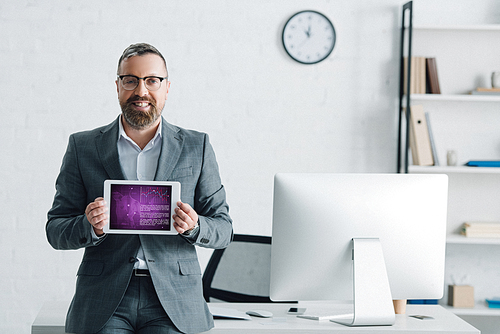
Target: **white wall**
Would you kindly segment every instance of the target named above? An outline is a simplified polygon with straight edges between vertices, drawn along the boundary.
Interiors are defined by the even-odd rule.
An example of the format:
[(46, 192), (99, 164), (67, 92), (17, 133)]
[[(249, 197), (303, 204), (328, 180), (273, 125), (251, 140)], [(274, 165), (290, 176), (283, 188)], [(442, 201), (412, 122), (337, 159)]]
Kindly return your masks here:
[[(144, 41), (157, 46), (168, 59), (172, 84), (164, 115), (171, 123), (209, 133), (218, 158), (236, 233), (271, 234), (272, 189), (273, 175), (277, 172), (394, 172), (396, 168), (397, 104), (400, 1), (303, 0), (275, 1), (256, 0), (166, 1), (73, 1), (1, 0), (0, 5), (0, 144), (0, 213), (0, 253), (3, 259), (0, 271), (0, 333), (29, 333), (30, 325), (45, 300), (70, 300), (74, 289), (76, 271), (83, 251), (55, 251), (47, 243), (44, 230), (46, 215), (54, 194), (54, 185), (69, 134), (109, 123), (119, 114), (115, 84), (117, 60), (127, 45)], [(288, 58), (281, 45), (281, 29), (291, 14), (304, 9), (318, 10), (331, 18), (337, 30), (338, 38), (334, 54), (324, 62), (311, 66), (300, 65)], [(414, 4), (421, 14), (414, 20), (450, 23), (498, 23), (499, 9), (494, 0), (427, 1), (419, 0)], [(210, 254), (202, 251), (202, 266)]]

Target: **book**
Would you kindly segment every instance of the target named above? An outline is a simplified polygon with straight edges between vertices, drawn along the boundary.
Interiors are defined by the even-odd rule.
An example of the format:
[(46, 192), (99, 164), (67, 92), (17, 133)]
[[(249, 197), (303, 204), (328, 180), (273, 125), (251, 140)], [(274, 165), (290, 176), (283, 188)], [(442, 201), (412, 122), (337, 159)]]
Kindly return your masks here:
[(467, 222), (462, 225), (461, 234), (467, 237), (490, 238), (500, 238), (500, 223), (494, 222)]
[(491, 299), (486, 299), (486, 301), (488, 305), (489, 308), (500, 308), (500, 297), (496, 297)]
[[(426, 57), (411, 57), (410, 72), (410, 94), (426, 94)], [(404, 70), (404, 94), (407, 94), (408, 67), (408, 57), (405, 57), (403, 62)]]
[(478, 238), (500, 238), (500, 232), (490, 231), (483, 232), (481, 231), (475, 231), (463, 230), (462, 233), (464, 235), (467, 237)]
[(415, 105), (410, 107), (410, 148), (412, 153), (413, 165), (427, 166), (434, 165), (434, 161), (432, 151), (426, 118), (422, 105)]
[(463, 228), (470, 230), (474, 230), (483, 231), (487, 230), (496, 231), (500, 231), (500, 223), (498, 222), (493, 222), (477, 221), (474, 221), (470, 222), (466, 222), (463, 224)]
[(477, 90), (479, 92), (495, 92), (500, 93), (500, 88), (484, 88), (478, 87)]
[(465, 166), (476, 167), (500, 167), (500, 160), (471, 160), (466, 163)]
[(435, 166), (439, 166), (439, 162), (437, 154), (436, 147), (432, 130), (431, 126), (430, 117), (428, 112), (425, 112), (425, 114), (428, 130), (430, 141), (432, 153), (434, 164)]
[(500, 88), (485, 88), (479, 87), (475, 90), (471, 91), (471, 94), (474, 95), (500, 95)]
[(426, 93), (433, 94), (440, 94), (440, 87), (437, 72), (436, 58), (426, 58), (426, 80), (427, 82)]
[(417, 65), (416, 70), (417, 68), (417, 74), (416, 72), (417, 80), (417, 94), (425, 94), (426, 92), (426, 58), (424, 57), (416, 57)]
[(438, 300), (436, 299), (414, 299), (410, 300), (411, 299), (407, 300), (407, 304), (431, 304), (436, 305), (438, 304)]

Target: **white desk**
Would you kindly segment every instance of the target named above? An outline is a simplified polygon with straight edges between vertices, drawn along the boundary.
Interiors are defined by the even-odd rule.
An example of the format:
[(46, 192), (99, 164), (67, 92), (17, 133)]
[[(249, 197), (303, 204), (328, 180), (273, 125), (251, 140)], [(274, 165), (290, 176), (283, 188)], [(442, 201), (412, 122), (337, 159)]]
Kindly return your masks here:
[[(252, 304), (230, 303), (217, 303), (216, 307), (225, 307), (238, 310), (243, 312), (252, 309), (260, 309), (269, 310), (274, 314), (273, 318), (260, 318), (252, 317), (252, 320), (215, 320), (215, 327), (206, 334), (235, 333), (239, 334), (270, 333), (363, 333), (371, 332), (384, 333), (432, 333), (477, 334), (481, 332), (452, 313), (437, 305), (407, 305), (406, 315), (396, 315), (396, 322), (394, 326), (349, 327), (327, 321), (317, 321), (302, 319), (292, 315), (287, 315), (286, 312), (291, 305), (297, 308), (297, 304)], [(32, 333), (60, 334), (64, 333), (64, 325), (68, 302), (49, 302), (43, 306), (32, 326)], [(329, 308), (334, 310), (336, 306), (328, 303), (300, 303), (301, 308), (305, 306), (308, 310)], [(427, 315), (435, 318), (432, 320), (420, 320), (410, 317), (410, 315)]]

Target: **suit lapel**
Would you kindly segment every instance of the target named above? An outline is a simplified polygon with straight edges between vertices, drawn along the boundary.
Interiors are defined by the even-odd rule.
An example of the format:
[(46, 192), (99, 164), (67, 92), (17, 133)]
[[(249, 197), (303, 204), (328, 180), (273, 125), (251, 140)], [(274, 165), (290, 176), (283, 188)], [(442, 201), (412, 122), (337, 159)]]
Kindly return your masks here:
[(119, 116), (116, 120), (109, 125), (105, 127), (101, 130), (101, 134), (96, 139), (96, 145), (99, 156), (103, 166), (111, 179), (116, 179), (120, 180), (125, 178), (123, 173), (121, 167), (118, 154), (117, 144), (119, 128), (118, 122), (121, 116)]
[(162, 181), (168, 180), (171, 174), (179, 159), (182, 149), (184, 142), (178, 128), (170, 124), (163, 119), (162, 120), (162, 147), (158, 163), (155, 180)]

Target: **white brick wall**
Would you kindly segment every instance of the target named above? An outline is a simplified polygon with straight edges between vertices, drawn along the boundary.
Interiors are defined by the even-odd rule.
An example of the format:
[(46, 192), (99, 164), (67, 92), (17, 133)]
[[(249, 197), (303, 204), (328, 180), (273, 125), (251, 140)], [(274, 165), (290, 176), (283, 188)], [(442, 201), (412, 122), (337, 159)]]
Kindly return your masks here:
[[(76, 1), (0, 0), (0, 211), (0, 254), (2, 258), (0, 273), (0, 333), (30, 333), (30, 325), (44, 301), (71, 299), (82, 251), (55, 251), (47, 243), (44, 230), (47, 210), (51, 207), (55, 181), (70, 133), (96, 127), (111, 122), (119, 113), (115, 83), (117, 61), (126, 45), (141, 41), (152, 43), (162, 51), (169, 61), (172, 84), (164, 115), (172, 123), (210, 133), (218, 157), (237, 233), (271, 234), (272, 176), (279, 171), (369, 172), (395, 171), (395, 152), (397, 95), (399, 0), (369, 1), (334, 0), (270, 1), (261, 0), (159, 1)], [(289, 16), (302, 9), (317, 9), (329, 16), (337, 27), (338, 39), (335, 55), (315, 66), (299, 65), (288, 58), (281, 46), (281, 29)], [(475, 19), (498, 17), (499, 8), (494, 1), (486, 1), (474, 6)], [(452, 1), (470, 7), (471, 0)], [(454, 7), (457, 13), (470, 20), (470, 16)], [(201, 253), (203, 263), (209, 254)], [(435, 3), (423, 0), (418, 3)]]

